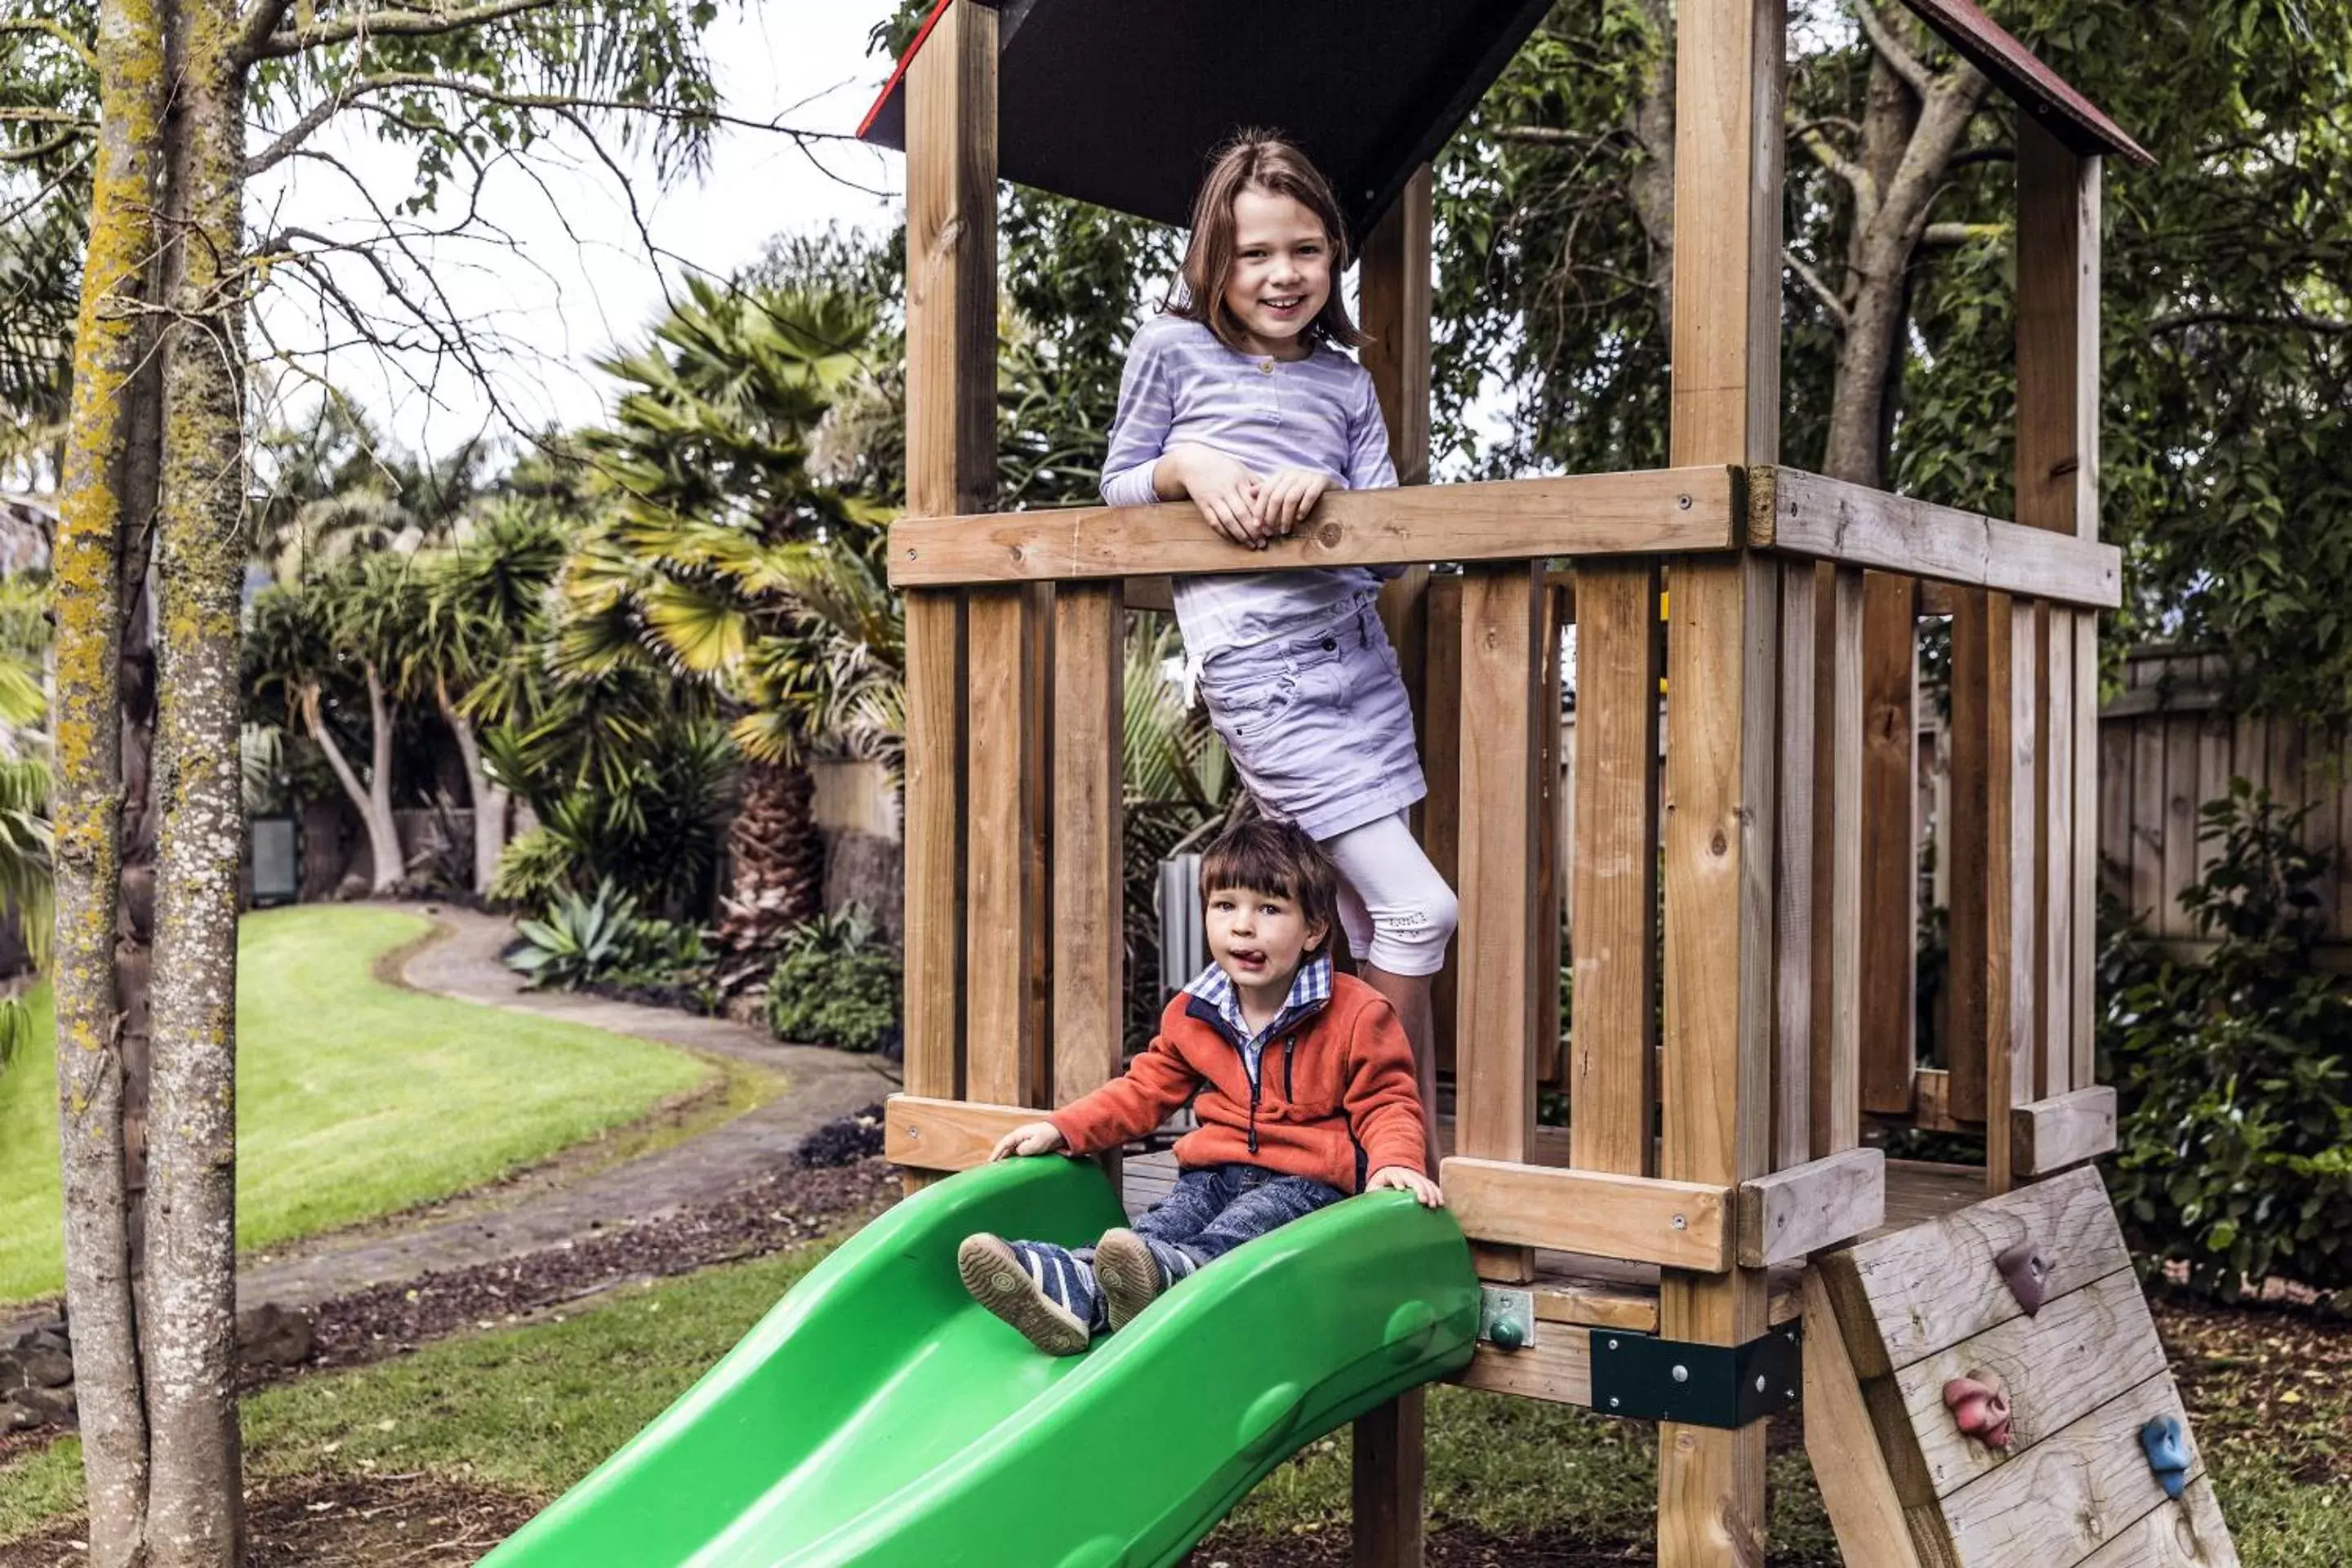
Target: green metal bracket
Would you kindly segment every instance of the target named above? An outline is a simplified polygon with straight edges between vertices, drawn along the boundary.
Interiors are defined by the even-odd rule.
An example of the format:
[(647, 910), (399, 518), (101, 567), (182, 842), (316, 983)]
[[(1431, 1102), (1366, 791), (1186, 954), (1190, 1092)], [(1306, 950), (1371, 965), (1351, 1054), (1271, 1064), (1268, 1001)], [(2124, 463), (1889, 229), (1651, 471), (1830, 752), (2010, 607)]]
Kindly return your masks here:
[(1685, 1342), (1622, 1330), (1591, 1330), (1592, 1409), (1604, 1414), (1734, 1430), (1787, 1408), (1797, 1397), (1801, 1370), (1800, 1326), (1794, 1321), (1739, 1346), (1726, 1346)]

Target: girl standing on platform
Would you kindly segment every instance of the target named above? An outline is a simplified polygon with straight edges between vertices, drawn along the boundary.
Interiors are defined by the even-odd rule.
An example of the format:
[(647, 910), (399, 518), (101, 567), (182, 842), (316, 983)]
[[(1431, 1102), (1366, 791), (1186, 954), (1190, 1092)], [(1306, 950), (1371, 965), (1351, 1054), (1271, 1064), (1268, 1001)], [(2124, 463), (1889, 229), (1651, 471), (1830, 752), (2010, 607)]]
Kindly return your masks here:
[[(1239, 548), (1256, 550), (1293, 531), (1327, 490), (1392, 488), (1397, 481), (1370, 374), (1340, 350), (1363, 343), (1336, 287), (1349, 257), (1339, 207), (1328, 183), (1296, 147), (1270, 134), (1246, 132), (1221, 151), (1197, 198), (1179, 297), (1137, 332), (1129, 353), (1101, 490), (1111, 506), (1191, 499), (1215, 530)], [(1188, 671), (1251, 793), (1270, 816), (1293, 821), (1327, 849), (1344, 878), (1340, 917), (1363, 977), (1394, 1006), (1414, 1047), (1423, 1105), (1435, 1107), (1430, 991), (1456, 921), (1456, 900), (1410, 832), (1407, 809), (1426, 794), (1407, 694), (1375, 605), (1381, 584), (1403, 569), (1351, 567), (1179, 577), (1173, 604), (1188, 654)]]

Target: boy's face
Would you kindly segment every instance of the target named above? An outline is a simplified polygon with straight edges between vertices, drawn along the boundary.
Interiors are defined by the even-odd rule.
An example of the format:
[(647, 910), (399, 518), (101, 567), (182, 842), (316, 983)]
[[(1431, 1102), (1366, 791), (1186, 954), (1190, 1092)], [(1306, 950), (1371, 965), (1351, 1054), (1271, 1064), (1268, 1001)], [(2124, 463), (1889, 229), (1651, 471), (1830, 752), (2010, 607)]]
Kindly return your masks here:
[(1256, 889), (1215, 888), (1206, 898), (1206, 934), (1213, 959), (1236, 986), (1248, 989), (1288, 987), (1308, 949), (1319, 946), (1328, 933), (1328, 922), (1307, 921), (1297, 900)]

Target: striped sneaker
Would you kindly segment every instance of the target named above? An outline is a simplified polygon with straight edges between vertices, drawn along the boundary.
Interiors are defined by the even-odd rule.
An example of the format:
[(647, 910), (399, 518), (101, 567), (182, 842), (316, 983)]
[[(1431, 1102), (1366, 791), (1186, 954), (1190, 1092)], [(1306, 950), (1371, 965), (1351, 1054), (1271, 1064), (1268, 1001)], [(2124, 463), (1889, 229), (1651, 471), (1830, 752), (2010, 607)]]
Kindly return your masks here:
[(1061, 1247), (1026, 1242), (1008, 1242), (990, 1233), (978, 1233), (967, 1237), (959, 1247), (959, 1270), (965, 1287), (979, 1304), (1020, 1332), (1040, 1350), (1053, 1355), (1075, 1355), (1087, 1350), (1096, 1310), (1096, 1286), (1091, 1271)]
[(1123, 1328), (1165, 1291), (1171, 1282), (1169, 1270), (1146, 1239), (1134, 1231), (1121, 1227), (1106, 1232), (1095, 1249), (1094, 1272), (1107, 1305), (1108, 1326), (1114, 1332)]

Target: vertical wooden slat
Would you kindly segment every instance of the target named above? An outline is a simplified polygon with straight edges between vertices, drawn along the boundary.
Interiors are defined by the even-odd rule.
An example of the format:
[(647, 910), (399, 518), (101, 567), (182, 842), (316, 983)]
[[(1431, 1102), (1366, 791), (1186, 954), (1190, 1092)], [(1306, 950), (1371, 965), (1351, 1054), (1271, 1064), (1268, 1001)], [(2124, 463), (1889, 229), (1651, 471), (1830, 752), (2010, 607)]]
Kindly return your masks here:
[(2133, 730), (2127, 717), (2110, 721), (2102, 720), (2099, 726), (2097, 773), (2100, 870), (2104, 885), (2119, 903), (2130, 905), (2130, 870), (2133, 826)]
[(1864, 726), (1862, 787), (1861, 1080), (1864, 1110), (1899, 1117), (1910, 1113), (1916, 1057), (1916, 952), (1918, 846), (1916, 583), (1909, 578), (1875, 572), (1864, 574), (1863, 693)]
[[(1666, 882), (1665, 1026), (1663, 1174), (1732, 1184), (1763, 1173), (1769, 1156), (1775, 667), (1779, 598), (1776, 563), (1742, 556), (1677, 564), (1669, 580), (1667, 805), (1663, 837)], [(1779, 458), (1786, 0), (1685, 0), (1677, 16), (1674, 258), (1669, 460), (1676, 464), (1760, 464)], [(1728, 1432), (1668, 1422), (1659, 1427), (1659, 1568), (1734, 1568), (1763, 1559), (1764, 1423)], [(1716, 1277), (1663, 1271), (1659, 1326), (1666, 1338), (1738, 1344), (1764, 1331), (1767, 1292), (1763, 1271), (1738, 1268)]]
[(1122, 756), (1124, 621), (1121, 584), (1114, 583), (1062, 584), (1055, 604), (1052, 868), (1054, 925), (1051, 1097), (1055, 1106), (1066, 1104), (1115, 1076), (1120, 1068), (1123, 1005)]
[(1822, 719), (1820, 771), (1815, 789), (1814, 986), (1811, 1137), (1809, 1154), (1815, 1159), (1857, 1147), (1860, 1142), (1863, 889), (1864, 658), (1864, 580), (1859, 569), (1824, 569), (1830, 589), (1816, 665), (1820, 679), (1819, 712)]
[[(1460, 889), (1462, 683), (1462, 576), (1450, 573), (1431, 578), (1424, 602), (1427, 631), (1423, 721), (1423, 768), (1429, 792), (1423, 805), (1421, 829), (1423, 847), (1438, 874), (1451, 886)], [(1456, 1034), (1462, 940), (1458, 928), (1446, 965), (1438, 973), (1432, 992), (1437, 1068), (1441, 1073), (1458, 1075)]]
[(2036, 716), (2039, 662), (2036, 612), (2032, 601), (1990, 595), (1991, 640), (1996, 646), (1990, 748), (1989, 837), (1999, 848), (1988, 860), (1987, 908), (1995, 911), (1986, 947), (1987, 1181), (1990, 1193), (2006, 1193), (2014, 1183), (2010, 1110), (2033, 1099), (2039, 1023), (2036, 981), (2040, 887), (2034, 875), (2041, 814), (2037, 806)]
[[(1536, 773), (1539, 750), (1534, 731), (1541, 689), (1540, 648), (1542, 574), (1540, 562), (1465, 569), (1462, 590), (1462, 724), (1477, 743), (1461, 747), (1461, 799), (1477, 805), (1463, 825), (1460, 901), (1460, 1016), (1457, 1030), (1457, 1153), (1481, 1158), (1525, 1163), (1535, 1121), (1535, 966), (1538, 952), (1535, 870), (1539, 798)], [(1524, 1248), (1478, 1248), (1480, 1271), (1490, 1279), (1530, 1278), (1530, 1258)]]
[(1040, 682), (1030, 598), (1024, 587), (971, 589), (967, 626), (967, 996), (966, 1082), (971, 1099), (1001, 1104), (1034, 1105), (1042, 1099), (1033, 975), (1042, 957), (1046, 895), (1041, 875)]
[(1541, 597), (1540, 680), (1536, 731), (1538, 747), (1538, 949), (1533, 977), (1536, 994), (1536, 1072), (1538, 1082), (1558, 1085), (1564, 1077), (1564, 1037), (1559, 1024), (1563, 955), (1563, 911), (1567, 898), (1564, 836), (1561, 831), (1562, 807), (1563, 685), (1562, 633), (1570, 613), (1568, 589), (1548, 575)]
[(1650, 1174), (1654, 1165), (1653, 1125), (1655, 1100), (1658, 693), (1662, 658), (1655, 565), (1584, 567), (1577, 573), (1577, 728), (1572, 890), (1574, 974), (1569, 1100), (1572, 1163), (1577, 1167), (1631, 1174)]
[[(1387, 425), (1391, 459), (1402, 485), (1424, 484), (1428, 478), (1433, 177), (1426, 163), (1411, 176), (1398, 200), (1368, 237), (1360, 272), (1363, 326), (1373, 341), (1361, 351)], [(1418, 1568), (1423, 1560), (1424, 1487), (1423, 1394), (1414, 1389), (1356, 1421), (1352, 1448), (1353, 1558), (1356, 1568)], [(1458, 647), (1441, 660), (1431, 648), (1429, 571), (1418, 564), (1385, 587), (1380, 600), (1382, 621), (1397, 654), (1426, 760), (1435, 709), (1454, 723), (1459, 680), (1444, 683), (1448, 672), (1458, 672)], [(1453, 811), (1450, 789), (1442, 805), (1432, 769), (1432, 793), (1415, 811), (1424, 839), (1438, 811)], [(1433, 1006), (1430, 1034), (1450, 1034), (1451, 1013)], [(1417, 1048), (1436, 1058), (1440, 1040), (1416, 1041)]]
[(2098, 846), (2103, 842), (2100, 815), (2104, 793), (2099, 769), (2104, 758), (2098, 711), (2099, 664), (2096, 616), (2091, 612), (2076, 612), (2072, 619), (2074, 641), (2074, 753), (2075, 768), (2072, 874), (2073, 995), (2071, 1041), (2073, 1056), (2072, 1080), (2076, 1087), (2088, 1087), (2095, 1081), (2097, 892), (2101, 872), (2097, 861)]
[[(2166, 753), (2163, 722), (2159, 715), (2140, 715), (2132, 725), (2133, 830), (2130, 847), (2130, 901), (2133, 910), (2144, 918), (2152, 932), (2162, 935), (2169, 930), (2168, 895), (2164, 879), (2164, 843), (2167, 817), (2166, 796)], [(2238, 768), (2243, 773), (2250, 738), (2260, 739), (2260, 721), (2241, 719), (2233, 742)]]
[(1816, 568), (1792, 563), (1780, 574), (1776, 801), (1775, 1014), (1772, 1110), (1772, 1163), (1776, 1170), (1803, 1163), (1811, 1157), (1814, 910), (1814, 791), (1817, 748), (1819, 658)]
[(2193, 922), (2179, 902), (2179, 893), (2195, 880), (2200, 854), (2199, 837), (2200, 803), (2196, 762), (2200, 716), (2189, 713), (2168, 713), (2160, 718), (2149, 717), (2141, 721), (2158, 731), (2164, 758), (2163, 811), (2158, 876), (2165, 917), (2158, 929), (2166, 935), (2192, 938), (2196, 933)]
[(2036, 718), (2038, 779), (2036, 795), (2042, 813), (2038, 837), (2036, 888), (2042, 916), (2037, 937), (2041, 965), (2036, 1004), (2041, 1020), (2033, 1099), (2053, 1096), (2079, 1087), (2073, 1079), (2074, 1002), (2073, 969), (2075, 954), (2073, 926), (2074, 892), (2073, 818), (2076, 806), (2074, 704), (2075, 641), (2071, 612), (2055, 605), (2040, 606), (2041, 702)]
[[(909, 515), (932, 516), (983, 512), (993, 489), (996, 277), (996, 16), (982, 6), (957, 5), (942, 17), (908, 74), (907, 459)], [(907, 595), (906, 926), (906, 1083), (911, 1092), (951, 1098), (963, 1091), (959, 1064), (963, 1016), (963, 609), (956, 593), (922, 591)]]
[(1988, 991), (2007, 934), (1993, 924), (2006, 920), (2006, 824), (1997, 833), (1992, 817), (1997, 772), (2005, 776), (2008, 755), (2002, 696), (2007, 690), (2008, 638), (1992, 635), (1996, 624), (2006, 629), (2006, 598), (1976, 590), (1958, 595), (1952, 617), (1949, 739), (1950, 828), (1945, 841), (1954, 871), (1949, 881), (1947, 1059), (1949, 1077), (1948, 1110), (1956, 1119), (1971, 1123), (1985, 1121), (1988, 1099), (1986, 1047), (1996, 1018), (2005, 1018), (2005, 997), (1997, 1001)]

